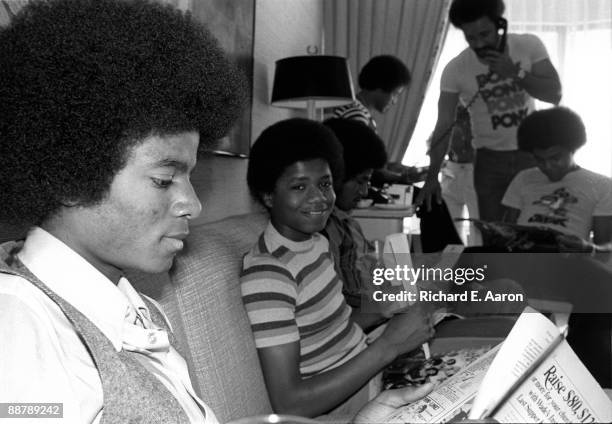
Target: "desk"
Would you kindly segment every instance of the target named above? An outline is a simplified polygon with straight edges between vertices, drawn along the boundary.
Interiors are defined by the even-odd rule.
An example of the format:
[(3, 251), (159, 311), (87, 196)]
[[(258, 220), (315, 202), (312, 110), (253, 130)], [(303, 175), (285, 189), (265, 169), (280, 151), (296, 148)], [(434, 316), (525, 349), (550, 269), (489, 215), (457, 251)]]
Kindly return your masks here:
[(404, 218), (413, 216), (413, 208), (399, 209), (381, 209), (374, 207), (369, 208), (354, 209), (351, 214), (359, 223), (363, 230), (365, 237), (370, 240), (384, 240), (387, 235), (397, 233), (403, 232), (403, 222)]

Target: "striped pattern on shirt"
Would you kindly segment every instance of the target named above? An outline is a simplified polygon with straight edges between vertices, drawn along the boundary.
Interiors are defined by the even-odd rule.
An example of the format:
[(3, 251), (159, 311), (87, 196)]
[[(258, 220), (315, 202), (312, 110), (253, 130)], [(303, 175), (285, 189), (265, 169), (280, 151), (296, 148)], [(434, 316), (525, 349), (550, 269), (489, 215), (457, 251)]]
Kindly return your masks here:
[(300, 371), (302, 376), (307, 377), (336, 367), (349, 360), (365, 348), (365, 337), (361, 328), (350, 320), (351, 309), (346, 303), (342, 294), (342, 282), (335, 272), (327, 240), (317, 233), (311, 239), (301, 242), (295, 242), (281, 236), (270, 223), (255, 245), (244, 257), (241, 278), (242, 297), (251, 325), (257, 349), (298, 342), (300, 346)]
[(358, 99), (355, 102), (337, 107), (338, 108), (333, 109), (333, 117), (337, 118), (348, 119), (358, 121), (363, 123), (372, 129), (372, 130), (377, 131), (377, 125), (370, 112)]

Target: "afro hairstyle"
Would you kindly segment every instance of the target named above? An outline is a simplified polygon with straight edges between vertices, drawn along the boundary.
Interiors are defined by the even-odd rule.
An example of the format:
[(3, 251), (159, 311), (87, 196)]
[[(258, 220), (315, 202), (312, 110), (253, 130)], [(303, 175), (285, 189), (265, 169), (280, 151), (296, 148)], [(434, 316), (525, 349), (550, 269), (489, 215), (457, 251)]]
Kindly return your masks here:
[(380, 55), (372, 58), (362, 67), (358, 77), (358, 83), (361, 89), (370, 90), (380, 89), (385, 92), (390, 93), (399, 87), (406, 86), (410, 83), (411, 77), (409, 69), (401, 60), (394, 56), (390, 55)]
[(247, 173), (247, 183), (252, 196), (260, 203), (265, 206), (263, 199), (264, 195), (274, 192), (277, 181), (288, 167), (297, 162), (318, 159), (322, 159), (328, 163), (334, 181), (342, 181), (343, 169), (343, 156), (342, 147), (332, 131), (321, 123), (312, 120), (300, 118), (293, 118), (278, 122), (266, 128), (256, 140), (252, 147), (250, 154)]
[(483, 17), (488, 17), (492, 20), (502, 16), (505, 10), (505, 5), (503, 0), (453, 0), (449, 12), (449, 20), (454, 27), (459, 28), (466, 23), (473, 22)]
[(353, 178), (368, 169), (378, 169), (384, 166), (388, 160), (385, 146), (381, 138), (369, 127), (361, 122), (354, 120), (335, 118), (324, 121), (324, 125), (331, 129), (343, 147), (344, 173), (343, 183)]
[(0, 192), (0, 221), (21, 225), (39, 225), (65, 205), (91, 206), (104, 199), (117, 172), (123, 168), (133, 147), (149, 136), (165, 136), (194, 131), (199, 132), (201, 150), (227, 133), (242, 107), (246, 82), (205, 27), (188, 14), (167, 5), (145, 0), (31, 0), (0, 33), (0, 173), (6, 185)]
[(586, 129), (580, 116), (568, 108), (564, 107), (555, 107), (547, 109), (539, 110), (527, 116), (521, 123), (517, 131), (518, 148), (525, 151), (531, 152), (535, 149), (546, 149), (556, 146), (560, 146), (572, 152), (576, 151), (586, 143)]

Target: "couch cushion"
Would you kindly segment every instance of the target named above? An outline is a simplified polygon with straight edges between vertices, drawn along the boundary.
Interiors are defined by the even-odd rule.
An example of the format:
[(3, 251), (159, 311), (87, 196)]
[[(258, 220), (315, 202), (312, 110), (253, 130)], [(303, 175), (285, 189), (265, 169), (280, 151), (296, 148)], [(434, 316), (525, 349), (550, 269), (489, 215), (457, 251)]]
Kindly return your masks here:
[(221, 422), (229, 421), (241, 417), (272, 412), (255, 347), (248, 319), (241, 300), (239, 278), (243, 254), (247, 252), (265, 227), (268, 220), (267, 215), (258, 213), (230, 217), (222, 220), (193, 227), (185, 245), (185, 249), (176, 259), (168, 280), (164, 281), (163, 276), (134, 276), (134, 284), (142, 291), (160, 302), (173, 325), (180, 347), (189, 365), (192, 383), (202, 398), (215, 412)]

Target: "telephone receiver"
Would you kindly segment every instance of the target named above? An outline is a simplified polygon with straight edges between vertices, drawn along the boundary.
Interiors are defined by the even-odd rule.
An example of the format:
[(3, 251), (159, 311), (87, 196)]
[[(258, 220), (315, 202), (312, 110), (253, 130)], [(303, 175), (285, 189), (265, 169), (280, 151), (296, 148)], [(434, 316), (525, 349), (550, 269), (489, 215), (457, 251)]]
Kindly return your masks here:
[(496, 26), (499, 37), (498, 42), (496, 48), (498, 52), (503, 53), (506, 45), (507, 35), (507, 29), (508, 23), (507, 19), (502, 17), (498, 17), (495, 21)]

